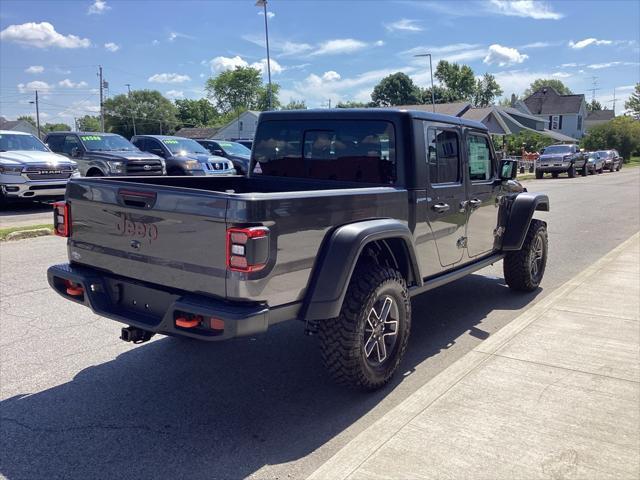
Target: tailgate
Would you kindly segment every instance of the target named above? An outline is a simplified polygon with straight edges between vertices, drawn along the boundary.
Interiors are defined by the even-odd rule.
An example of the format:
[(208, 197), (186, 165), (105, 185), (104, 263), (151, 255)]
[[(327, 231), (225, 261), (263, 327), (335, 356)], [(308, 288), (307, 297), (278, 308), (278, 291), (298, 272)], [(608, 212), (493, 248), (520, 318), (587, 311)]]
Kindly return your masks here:
[(70, 183), (67, 192), (72, 227), (69, 242), (69, 257), (72, 262), (98, 268), (115, 274), (164, 286), (222, 297), (226, 297), (226, 257), (225, 253), (227, 196), (221, 193), (108, 180), (90, 180), (80, 179)]

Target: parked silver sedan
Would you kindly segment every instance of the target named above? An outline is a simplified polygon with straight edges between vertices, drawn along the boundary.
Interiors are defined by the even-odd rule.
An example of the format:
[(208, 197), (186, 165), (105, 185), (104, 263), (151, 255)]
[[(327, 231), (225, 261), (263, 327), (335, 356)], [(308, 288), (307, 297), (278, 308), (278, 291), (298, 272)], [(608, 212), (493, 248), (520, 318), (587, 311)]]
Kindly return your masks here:
[(597, 152), (588, 152), (588, 159), (587, 170), (589, 174), (594, 174), (597, 172), (598, 174), (603, 173), (604, 168), (605, 164), (605, 158)]

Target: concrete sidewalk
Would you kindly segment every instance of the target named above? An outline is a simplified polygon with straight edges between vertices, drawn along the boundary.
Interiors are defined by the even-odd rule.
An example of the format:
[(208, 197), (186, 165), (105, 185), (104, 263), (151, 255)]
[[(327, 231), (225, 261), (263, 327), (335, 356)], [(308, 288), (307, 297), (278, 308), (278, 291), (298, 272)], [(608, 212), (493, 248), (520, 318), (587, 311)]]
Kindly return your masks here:
[(639, 479), (640, 472), (640, 235), (636, 234), (620, 246), (528, 310), (428, 383), (350, 442), (332, 458), (311, 475), (310, 479), (401, 479), (439, 478), (500, 479), (606, 479)]

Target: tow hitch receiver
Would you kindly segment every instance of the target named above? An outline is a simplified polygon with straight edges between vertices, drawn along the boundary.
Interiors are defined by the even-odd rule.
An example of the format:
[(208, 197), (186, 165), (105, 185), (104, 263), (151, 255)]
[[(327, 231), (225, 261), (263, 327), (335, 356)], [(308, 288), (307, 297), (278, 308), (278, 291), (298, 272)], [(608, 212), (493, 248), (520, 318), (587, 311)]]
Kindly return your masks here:
[(156, 333), (141, 329), (132, 326), (128, 326), (121, 329), (121, 334), (120, 339), (126, 342), (133, 342), (134, 344), (138, 344), (143, 343), (151, 339)]

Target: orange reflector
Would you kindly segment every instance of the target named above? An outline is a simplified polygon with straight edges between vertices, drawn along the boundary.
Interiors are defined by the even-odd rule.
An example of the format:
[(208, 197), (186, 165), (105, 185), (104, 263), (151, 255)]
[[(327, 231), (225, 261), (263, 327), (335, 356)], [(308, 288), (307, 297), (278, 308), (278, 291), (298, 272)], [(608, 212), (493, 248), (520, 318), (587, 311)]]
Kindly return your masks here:
[(215, 318), (211, 318), (210, 321), (210, 328), (216, 330), (224, 330), (224, 321), (220, 319)]
[(175, 320), (175, 324), (180, 327), (185, 328), (193, 328), (198, 326), (200, 322), (200, 320), (196, 318), (191, 319), (183, 318), (185, 317), (180, 317)]
[(73, 284), (70, 280), (65, 280), (66, 289), (66, 293), (71, 296), (79, 296), (84, 294), (84, 291), (82, 286)]

